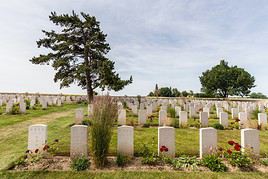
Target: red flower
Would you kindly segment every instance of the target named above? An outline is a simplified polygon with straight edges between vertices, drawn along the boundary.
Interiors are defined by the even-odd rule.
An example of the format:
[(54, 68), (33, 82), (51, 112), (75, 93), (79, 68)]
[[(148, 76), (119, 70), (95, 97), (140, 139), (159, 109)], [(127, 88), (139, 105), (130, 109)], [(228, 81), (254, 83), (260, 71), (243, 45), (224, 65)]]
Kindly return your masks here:
[(239, 122), (240, 120), (239, 119), (235, 119), (235, 122)]
[(228, 141), (228, 144), (233, 146), (235, 143), (234, 141)]
[(230, 149), (228, 149), (227, 152), (228, 154), (232, 154), (232, 150)]
[(234, 147), (234, 148), (236, 151), (240, 151), (241, 150), (241, 146), (238, 144), (237, 143)]
[(59, 139), (55, 139), (54, 142), (59, 142)]
[(36, 148), (35, 153), (38, 153), (39, 149), (37, 149)]
[(43, 148), (44, 151), (48, 150), (49, 148), (48, 144), (47, 146), (46, 144)]
[(160, 152), (165, 152), (163, 151), (167, 152), (168, 150), (169, 149), (165, 146), (161, 146), (160, 148)]

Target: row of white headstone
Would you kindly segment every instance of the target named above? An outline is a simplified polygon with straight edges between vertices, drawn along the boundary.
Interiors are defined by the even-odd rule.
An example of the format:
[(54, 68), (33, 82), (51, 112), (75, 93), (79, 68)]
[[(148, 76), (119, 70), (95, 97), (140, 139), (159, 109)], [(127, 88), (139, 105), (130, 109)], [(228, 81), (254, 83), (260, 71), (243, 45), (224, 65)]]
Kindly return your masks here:
[[(75, 125), (71, 127), (71, 135), (70, 156), (73, 157), (80, 155), (88, 156), (88, 127), (84, 125)], [(175, 157), (176, 148), (175, 145), (175, 128), (171, 127), (164, 126), (162, 127), (158, 127), (158, 153), (160, 156), (160, 153), (171, 157)], [(134, 128), (131, 126), (127, 126), (123, 125), (123, 126), (118, 127), (117, 140), (117, 153), (124, 155), (130, 156), (134, 156)], [(47, 125), (39, 124), (29, 126), (28, 139), (28, 149), (33, 151), (37, 149), (41, 149), (47, 142)], [(199, 136), (200, 140), (200, 157), (202, 158), (204, 155), (212, 153), (217, 149), (217, 130), (209, 127), (210, 128), (201, 128)], [(254, 129), (246, 128), (241, 130), (241, 145), (243, 149), (248, 148), (253, 149), (253, 153), (256, 155), (260, 155), (260, 139), (258, 130)], [(169, 150), (165, 152), (161, 152), (161, 149), (164, 145)]]
[[(179, 116), (179, 120), (180, 126), (185, 126), (187, 125), (188, 117), (188, 113), (185, 111), (178, 110), (178, 108), (175, 108), (176, 114), (176, 116)], [(199, 118), (201, 126), (202, 127), (207, 127), (208, 125), (209, 111), (206, 107), (205, 109), (204, 107), (203, 112), (199, 112)], [(229, 124), (228, 115), (228, 113), (220, 110), (217, 111), (219, 118), (219, 123), (223, 125), (224, 128), (227, 128)], [(246, 112), (239, 112), (238, 115), (239, 122), (240, 126), (240, 128), (245, 128), (249, 122)], [(126, 110), (121, 108), (118, 112), (118, 124), (121, 125), (125, 125), (126, 123)], [(148, 113), (144, 110), (139, 110), (138, 115), (138, 123), (141, 125), (145, 124), (147, 119)], [(167, 124), (167, 114), (166, 110), (160, 110), (159, 113), (159, 126), (161, 126)], [(265, 113), (258, 113), (258, 124), (262, 126), (263, 127), (267, 127), (267, 114)]]

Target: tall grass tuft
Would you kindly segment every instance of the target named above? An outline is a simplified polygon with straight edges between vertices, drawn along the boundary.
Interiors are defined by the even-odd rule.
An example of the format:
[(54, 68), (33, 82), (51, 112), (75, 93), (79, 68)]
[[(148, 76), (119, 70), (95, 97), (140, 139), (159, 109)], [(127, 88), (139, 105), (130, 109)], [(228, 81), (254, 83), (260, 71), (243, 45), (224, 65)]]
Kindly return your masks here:
[(112, 135), (112, 129), (114, 121), (117, 119), (117, 105), (113, 98), (107, 95), (105, 96), (99, 97), (94, 99), (93, 106), (92, 123), (91, 130), (90, 135), (91, 133), (92, 151), (93, 159), (96, 166), (96, 167), (100, 168), (104, 167), (107, 163), (107, 156), (111, 139)]

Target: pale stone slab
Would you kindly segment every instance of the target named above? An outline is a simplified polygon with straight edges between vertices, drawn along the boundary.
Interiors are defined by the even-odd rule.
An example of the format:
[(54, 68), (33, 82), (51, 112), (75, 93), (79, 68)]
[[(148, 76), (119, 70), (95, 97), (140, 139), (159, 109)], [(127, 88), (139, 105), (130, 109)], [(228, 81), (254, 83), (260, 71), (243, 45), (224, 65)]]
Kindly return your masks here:
[(83, 156), (87, 157), (88, 155), (88, 137), (87, 126), (83, 125), (75, 125), (71, 127), (71, 138), (70, 151), (70, 155), (72, 158), (78, 156)]
[(238, 118), (239, 109), (237, 108), (232, 108), (231, 111), (232, 115), (232, 119)]
[(21, 101), (20, 101), (19, 105), (20, 113), (24, 114), (25, 112), (26, 114), (26, 104), (23, 100)]
[(82, 108), (79, 108), (75, 110), (75, 124), (82, 124), (84, 116), (84, 112)]
[(242, 129), (241, 132), (241, 145), (244, 151), (245, 148), (252, 150), (255, 155), (259, 155), (260, 153), (260, 143), (259, 130), (248, 128), (244, 129)]
[(38, 149), (42, 149), (47, 142), (47, 125), (41, 124), (37, 124), (29, 126), (28, 131), (28, 150), (34, 151), (34, 150)]
[(204, 107), (203, 110), (203, 112), (207, 112), (208, 114), (208, 119), (210, 116), (210, 108), (208, 107)]
[(217, 130), (211, 127), (207, 127), (209, 128), (202, 128), (201, 127), (199, 136), (200, 144), (200, 157), (201, 159), (204, 155), (214, 153), (217, 147)]
[(181, 107), (179, 106), (175, 106), (176, 117), (179, 117), (179, 115), (181, 111)]
[(163, 125), (167, 123), (167, 112), (164, 110), (160, 110), (159, 113), (159, 126)]
[(239, 112), (238, 115), (239, 122), (240, 128), (246, 128), (248, 124), (247, 113), (245, 112)]
[[(161, 153), (170, 157), (175, 157), (175, 129), (173, 127), (169, 127), (165, 126), (163, 127), (158, 127), (158, 156)], [(161, 152), (160, 149), (163, 145), (164, 146), (168, 148), (168, 151), (166, 152)]]
[(117, 147), (117, 152), (125, 156), (133, 156), (134, 152), (134, 128), (131, 126), (127, 126), (123, 125), (123, 126), (118, 127)]
[(217, 108), (216, 109), (217, 116), (219, 119), (219, 116), (220, 112), (224, 112), (223, 109), (224, 108), (219, 107)]
[(200, 124), (201, 122), (201, 127), (207, 127), (208, 125), (208, 113), (206, 112), (200, 112), (199, 114)]
[(147, 111), (143, 109), (140, 109), (138, 112), (138, 119), (139, 125), (142, 125), (146, 123), (147, 117)]
[(267, 114), (265, 113), (258, 113), (258, 125), (260, 125), (262, 127), (266, 128), (267, 126)]
[(121, 125), (125, 125), (126, 123), (126, 110), (125, 109), (122, 109), (118, 110), (118, 124)]
[(180, 126), (187, 126), (188, 118), (188, 116), (187, 111), (180, 111), (179, 117), (180, 115), (179, 120)]
[(228, 120), (228, 113), (224, 112), (220, 112), (220, 115), (219, 122), (222, 126), (223, 125), (224, 128), (227, 128), (229, 123)]

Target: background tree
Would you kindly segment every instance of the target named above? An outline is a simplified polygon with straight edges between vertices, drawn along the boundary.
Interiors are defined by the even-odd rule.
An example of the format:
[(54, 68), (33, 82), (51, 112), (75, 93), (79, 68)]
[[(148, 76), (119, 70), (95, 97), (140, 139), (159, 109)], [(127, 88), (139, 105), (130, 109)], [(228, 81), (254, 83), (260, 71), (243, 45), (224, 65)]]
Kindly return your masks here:
[(154, 96), (158, 97), (159, 95), (159, 91), (158, 84), (155, 85)]
[(167, 87), (163, 87), (159, 89), (159, 96), (164, 97), (171, 97), (172, 95), (172, 93), (171, 88)]
[(252, 92), (249, 96), (250, 98), (263, 99), (267, 99), (267, 96), (259, 92), (258, 93)]
[(237, 66), (229, 66), (227, 61), (221, 60), (219, 65), (217, 65), (211, 68), (211, 69), (204, 72), (202, 74), (199, 78), (202, 86), (201, 91), (210, 96), (217, 96), (226, 98), (229, 95), (238, 95), (243, 97), (244, 96), (249, 94), (251, 88), (255, 87), (254, 83), (255, 81), (254, 77), (252, 76), (246, 71), (242, 68), (238, 68)]
[(181, 95), (184, 97), (186, 97), (190, 94), (188, 92), (184, 90), (184, 91), (181, 92)]
[(124, 87), (132, 82), (132, 77), (128, 80), (121, 80), (121, 79), (114, 69), (114, 62), (109, 59), (105, 56), (110, 50), (109, 44), (106, 41), (106, 35), (101, 31), (99, 23), (94, 16), (91, 16), (81, 11), (80, 16), (73, 11), (71, 15), (67, 14), (57, 15), (56, 12), (52, 12), (49, 18), (61, 30), (42, 31), (46, 37), (37, 41), (38, 48), (43, 47), (47, 48), (51, 51), (46, 54), (42, 54), (37, 57), (33, 57), (30, 61), (34, 64), (48, 65), (52, 65), (52, 66), (56, 72), (54, 79), (55, 82), (60, 82), (60, 88), (65, 87), (69, 87), (70, 84), (75, 83), (87, 90), (88, 100), (89, 104), (93, 99), (93, 95), (96, 88), (113, 90), (118, 91), (124, 88)]

